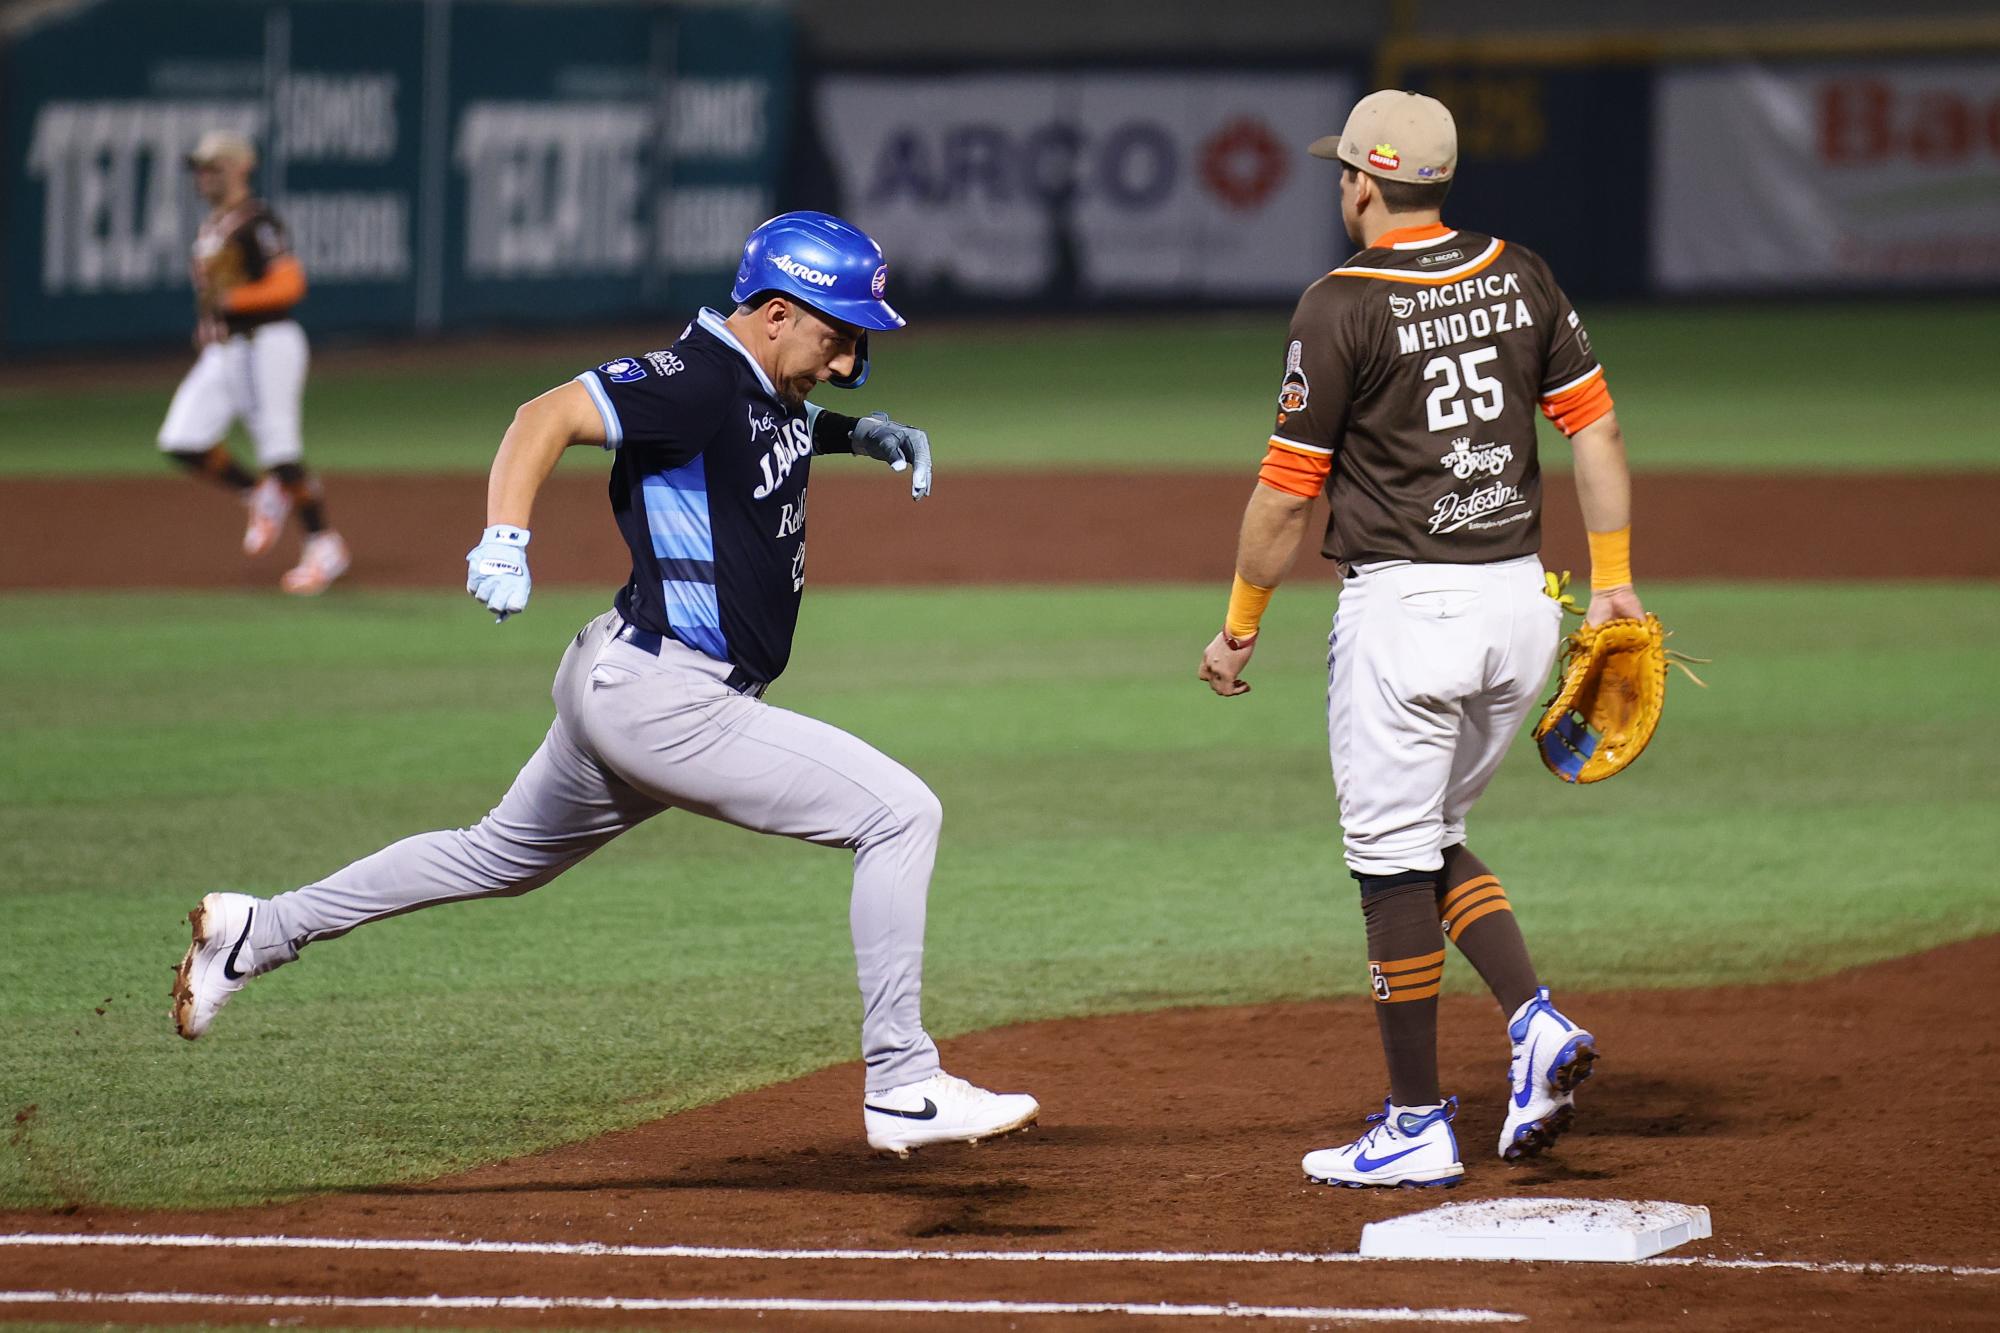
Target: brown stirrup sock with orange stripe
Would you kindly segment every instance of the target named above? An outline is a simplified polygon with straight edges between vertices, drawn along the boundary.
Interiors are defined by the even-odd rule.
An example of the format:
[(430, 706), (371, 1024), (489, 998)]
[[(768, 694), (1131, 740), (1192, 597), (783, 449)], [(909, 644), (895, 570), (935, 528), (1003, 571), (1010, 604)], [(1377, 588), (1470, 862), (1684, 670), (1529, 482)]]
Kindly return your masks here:
[(1463, 844), (1446, 848), (1436, 905), (1442, 927), (1490, 988), (1504, 1014), (1511, 1015), (1537, 994), (1539, 982), (1524, 939), (1501, 884), (1486, 865)]
[(1436, 1048), (1437, 1002), (1445, 958), (1443, 938), (1436, 912), (1436, 872), (1407, 872), (1401, 875), (1360, 877), (1370, 962), (1370, 981), (1389, 1075), (1391, 1100), (1402, 1106), (1427, 1106), (1441, 1102)]
[(169, 451), (169, 457), (198, 476), (208, 477), (235, 491), (248, 491), (256, 485), (256, 478), (238, 463), (223, 444), (217, 444), (203, 452)]
[(301, 463), (275, 464), (271, 470), (291, 499), (304, 531), (309, 535), (317, 534), (326, 528), (323, 508), (323, 489), (317, 477), (309, 472)]

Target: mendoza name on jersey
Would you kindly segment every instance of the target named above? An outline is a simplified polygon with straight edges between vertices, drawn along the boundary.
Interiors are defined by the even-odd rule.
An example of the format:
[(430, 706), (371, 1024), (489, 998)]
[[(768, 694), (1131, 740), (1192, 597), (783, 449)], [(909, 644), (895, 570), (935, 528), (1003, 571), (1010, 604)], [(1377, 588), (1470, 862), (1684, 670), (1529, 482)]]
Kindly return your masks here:
[(1534, 325), (1526, 301), (1520, 297), (1519, 273), (1485, 274), (1419, 291), (1415, 299), (1391, 296), (1391, 312), (1399, 321), (1417, 313), (1476, 301), (1489, 302), (1466, 311), (1456, 311), (1396, 327), (1399, 355), (1442, 348)]

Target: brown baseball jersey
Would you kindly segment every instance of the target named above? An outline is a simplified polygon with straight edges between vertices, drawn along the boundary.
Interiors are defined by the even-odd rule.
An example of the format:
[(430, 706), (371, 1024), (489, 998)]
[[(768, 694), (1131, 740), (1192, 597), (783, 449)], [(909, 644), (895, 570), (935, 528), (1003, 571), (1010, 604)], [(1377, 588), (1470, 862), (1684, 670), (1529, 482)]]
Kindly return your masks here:
[(200, 225), (193, 247), (192, 276), (201, 314), (220, 316), (233, 334), (288, 317), (297, 300), (285, 300), (282, 287), (278, 299), (257, 300), (252, 309), (240, 308), (241, 298), (232, 303), (231, 294), (260, 287), (275, 262), (293, 254), (283, 224), (263, 201), (253, 198), (225, 211), (212, 214)]
[(1611, 410), (1611, 400), (1582, 322), (1539, 255), (1496, 238), (1439, 224), (1390, 232), (1306, 290), (1293, 317), (1274, 431), (1261, 475), (1265, 483), (1297, 495), (1327, 494), (1331, 510), (1323, 553), (1343, 566), (1392, 559), (1442, 563), (1488, 563), (1537, 553), (1540, 545), (1541, 479), (1534, 432), (1537, 407), (1569, 435)]

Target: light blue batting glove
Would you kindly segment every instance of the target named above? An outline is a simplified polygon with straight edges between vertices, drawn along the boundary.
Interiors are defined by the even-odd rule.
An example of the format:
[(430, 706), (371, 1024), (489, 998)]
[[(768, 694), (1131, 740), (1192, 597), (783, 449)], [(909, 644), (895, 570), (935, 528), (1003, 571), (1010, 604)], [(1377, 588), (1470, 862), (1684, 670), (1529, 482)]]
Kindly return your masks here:
[(468, 566), (467, 591), (496, 615), (496, 623), (503, 623), (508, 616), (523, 611), (530, 597), (531, 579), (527, 563), (526, 550), (530, 537), (528, 530), (508, 525), (495, 525), (486, 528), (479, 543), (467, 556)]
[(932, 490), (932, 468), (930, 448), (926, 432), (894, 421), (884, 412), (877, 411), (859, 420), (849, 435), (853, 453), (888, 463), (896, 471), (912, 468), (911, 489), (913, 500), (922, 501)]

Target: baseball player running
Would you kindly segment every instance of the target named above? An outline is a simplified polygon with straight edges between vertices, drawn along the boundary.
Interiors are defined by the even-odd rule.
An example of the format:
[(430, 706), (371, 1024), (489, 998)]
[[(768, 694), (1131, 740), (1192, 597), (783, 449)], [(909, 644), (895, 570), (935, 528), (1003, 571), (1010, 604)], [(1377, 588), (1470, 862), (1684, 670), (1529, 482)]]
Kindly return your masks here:
[[(345, 540), (326, 523), (320, 483), (304, 464), (299, 425), (308, 354), (305, 335), (290, 313), (305, 294), (306, 278), (276, 215), (248, 187), (257, 156), (249, 141), (230, 132), (206, 133), (188, 159), (199, 191), (212, 210), (197, 232), (191, 269), (197, 309), (197, 361), (179, 385), (158, 436), (158, 448), (194, 474), (209, 477), (242, 495), (249, 513), (242, 547), (248, 556), (262, 556), (276, 544), (288, 516), (296, 510), (306, 534), (301, 560), (281, 577), (283, 590), (298, 595), (318, 595), (350, 567)], [(248, 429), (263, 476), (259, 480), (232, 457), (225, 443), (232, 422), (241, 418)]]
[(1533, 415), (1536, 406), (1569, 436), (1592, 557), (1590, 620), (1642, 615), (1629, 564), (1629, 475), (1610, 395), (1580, 320), (1539, 256), (1495, 237), (1445, 226), (1439, 216), (1457, 162), (1455, 123), (1442, 103), (1410, 92), (1378, 91), (1356, 105), (1342, 133), (1311, 144), (1312, 154), (1341, 161), (1341, 216), (1360, 252), (1306, 290), (1292, 320), (1274, 432), (1244, 518), (1225, 628), (1206, 648), (1199, 675), (1221, 696), (1242, 695), (1263, 609), (1291, 563), (1315, 495), (1325, 491), (1331, 512), (1322, 553), (1337, 562), (1344, 579), (1329, 645), (1328, 733), (1348, 865), (1360, 888), (1371, 980), (1391, 1087), (1383, 1111), (1355, 1142), (1304, 1156), (1308, 1177), (1349, 1186), (1450, 1185), (1464, 1174), (1451, 1124), (1457, 1101), (1441, 1096), (1436, 1051), (1436, 1007), (1448, 934), (1478, 971), (1508, 1016), (1512, 1084), (1498, 1151), (1509, 1161), (1541, 1152), (1571, 1125), (1574, 1090), (1596, 1058), (1594, 1038), (1555, 1008), (1537, 976), (1499, 878), (1467, 845), (1466, 816), (1489, 782), (1550, 670), (1561, 614), (1538, 560), (1542, 495)]
[(554, 676), (555, 721), (498, 806), (473, 827), (412, 836), (299, 889), (267, 899), (212, 892), (192, 911), (193, 942), (175, 978), (173, 1014), (182, 1037), (199, 1038), (244, 981), (293, 960), (301, 948), (383, 918), (453, 900), (521, 894), (543, 885), (623, 832), (672, 809), (853, 852), (851, 926), (862, 999), (865, 1137), (875, 1150), (902, 1155), (927, 1144), (985, 1139), (1030, 1125), (1039, 1107), (1029, 1095), (992, 1093), (946, 1074), (919, 1014), (926, 903), (943, 813), (936, 797), (916, 775), (852, 735), (762, 700), (788, 663), (804, 581), (807, 474), (816, 455), (859, 453), (910, 471), (914, 499), (932, 487), (928, 436), (879, 413), (857, 420), (806, 401), (820, 382), (852, 388), (867, 378), (869, 335), (905, 324), (885, 300), (886, 265), (874, 240), (827, 213), (796, 212), (769, 220), (750, 235), (732, 293), (733, 314), (705, 309), (670, 348), (609, 361), (522, 405), (500, 443), (488, 483), (488, 526), (468, 558), (468, 590), (502, 620), (527, 606), (532, 501), (566, 448), (588, 444), (612, 450), (611, 511), (631, 551), (632, 571), (611, 609), (580, 629)]

